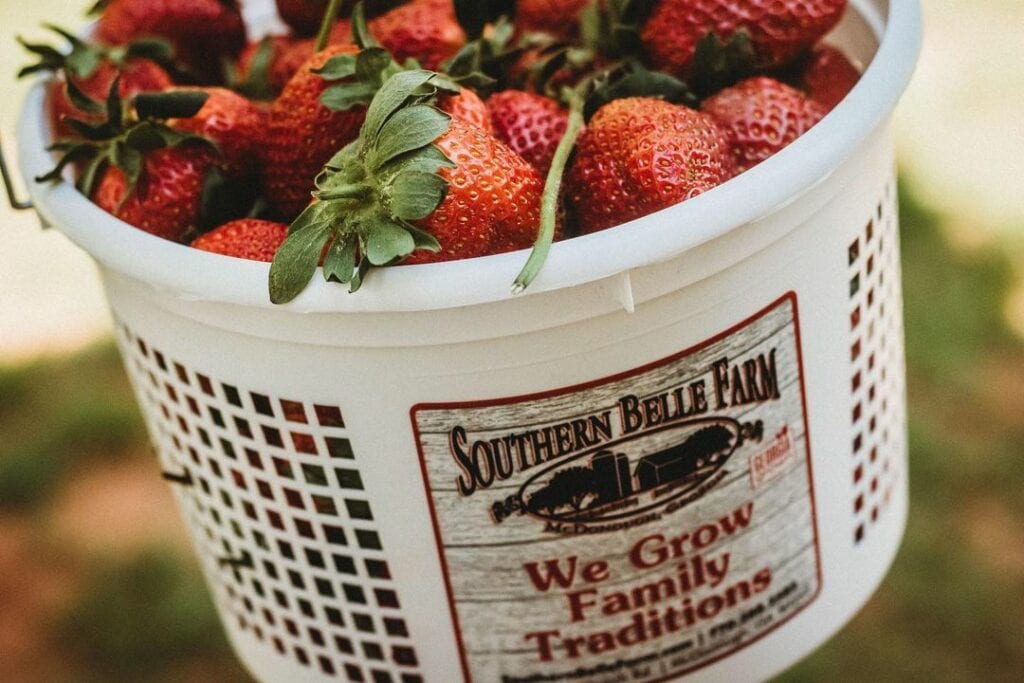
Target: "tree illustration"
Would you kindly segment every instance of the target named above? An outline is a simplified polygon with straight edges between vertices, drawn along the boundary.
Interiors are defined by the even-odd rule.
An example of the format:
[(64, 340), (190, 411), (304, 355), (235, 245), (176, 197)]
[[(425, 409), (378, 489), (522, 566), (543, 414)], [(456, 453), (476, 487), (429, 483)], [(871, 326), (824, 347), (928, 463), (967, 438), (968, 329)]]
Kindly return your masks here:
[(683, 447), (688, 456), (697, 458), (728, 450), (732, 446), (733, 434), (730, 430), (720, 425), (704, 428), (696, 432), (687, 439)]
[(576, 514), (583, 509), (587, 499), (598, 495), (597, 482), (592, 469), (585, 467), (572, 467), (561, 470), (553, 476), (546, 486), (537, 491), (530, 497), (529, 504), (530, 511), (553, 513), (564, 507), (570, 507)]

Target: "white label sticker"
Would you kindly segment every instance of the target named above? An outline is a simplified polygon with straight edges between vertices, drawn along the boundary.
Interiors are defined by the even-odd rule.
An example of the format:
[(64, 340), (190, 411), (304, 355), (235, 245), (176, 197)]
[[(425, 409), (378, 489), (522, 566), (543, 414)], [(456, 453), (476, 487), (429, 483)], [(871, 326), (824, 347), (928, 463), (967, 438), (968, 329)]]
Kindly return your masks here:
[(806, 419), (796, 298), (792, 293), (723, 334), (659, 362), (613, 377), (531, 396), (457, 404), (419, 405), (411, 411), (465, 677), (469, 681), (516, 683), (547, 681), (661, 681), (691, 671), (734, 653), (785, 622), (815, 599), (820, 589), (820, 566)]

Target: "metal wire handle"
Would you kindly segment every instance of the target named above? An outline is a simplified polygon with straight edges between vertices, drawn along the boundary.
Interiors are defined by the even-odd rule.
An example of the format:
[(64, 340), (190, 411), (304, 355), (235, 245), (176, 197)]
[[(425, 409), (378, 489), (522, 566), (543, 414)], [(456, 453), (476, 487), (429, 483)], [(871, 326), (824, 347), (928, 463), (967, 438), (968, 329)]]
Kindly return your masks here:
[(13, 177), (7, 166), (5, 156), (3, 152), (2, 137), (0, 137), (0, 172), (6, 192), (9, 204), (15, 210), (25, 210), (33, 208), (30, 200), (19, 200), (13, 182)]

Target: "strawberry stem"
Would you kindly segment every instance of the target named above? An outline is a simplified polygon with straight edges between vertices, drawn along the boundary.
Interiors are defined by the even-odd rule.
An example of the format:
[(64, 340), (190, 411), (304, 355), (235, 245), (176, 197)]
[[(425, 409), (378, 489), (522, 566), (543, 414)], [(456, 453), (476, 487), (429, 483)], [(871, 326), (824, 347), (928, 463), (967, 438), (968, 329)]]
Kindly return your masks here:
[(547, 176), (542, 196), (539, 231), (528, 261), (514, 282), (512, 290), (513, 295), (522, 294), (535, 279), (542, 269), (554, 240), (561, 188), (566, 167), (584, 125), (584, 110), (585, 100), (581, 88), (571, 95), (567, 128), (555, 152), (550, 170)]
[(327, 46), (331, 31), (336, 21), (343, 4), (344, 0), (329, 0), (326, 10), (317, 35), (314, 51), (319, 53)]
[(317, 198), (321, 200), (362, 200), (369, 199), (373, 194), (373, 188), (368, 185), (362, 184), (351, 184), (332, 187), (329, 191), (323, 191), (316, 194)]

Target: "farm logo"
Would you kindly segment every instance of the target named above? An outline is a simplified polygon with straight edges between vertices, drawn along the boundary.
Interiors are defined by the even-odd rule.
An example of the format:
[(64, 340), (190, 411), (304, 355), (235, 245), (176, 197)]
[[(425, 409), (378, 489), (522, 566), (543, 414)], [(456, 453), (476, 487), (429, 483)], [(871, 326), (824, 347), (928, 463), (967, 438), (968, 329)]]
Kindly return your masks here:
[(517, 513), (531, 516), (545, 522), (545, 531), (558, 534), (598, 533), (636, 526), (659, 519), (696, 501), (727, 477), (726, 466), (737, 449), (747, 440), (761, 441), (764, 430), (762, 422), (741, 423), (728, 417), (711, 417), (687, 421), (619, 440), (563, 460), (540, 471), (525, 482), (516, 494), (494, 503), (490, 510), (496, 524)]

